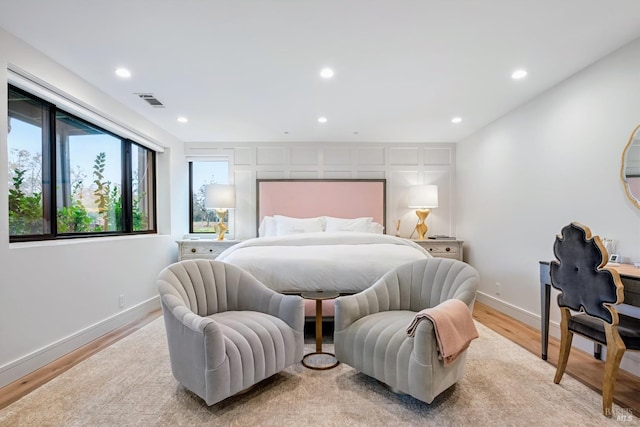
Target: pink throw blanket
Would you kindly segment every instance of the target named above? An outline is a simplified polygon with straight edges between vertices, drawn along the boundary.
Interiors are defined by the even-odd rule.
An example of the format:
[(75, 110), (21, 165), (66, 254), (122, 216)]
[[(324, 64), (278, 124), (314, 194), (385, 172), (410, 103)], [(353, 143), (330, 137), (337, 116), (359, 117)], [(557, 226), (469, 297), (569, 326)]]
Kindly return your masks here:
[(469, 309), (465, 303), (457, 299), (451, 299), (443, 302), (435, 307), (425, 309), (417, 313), (412, 322), (407, 329), (407, 333), (410, 337), (414, 336), (419, 321), (426, 318), (430, 319), (434, 325), (440, 360), (443, 360), (445, 366), (453, 363), (462, 352), (467, 349), (471, 341), (479, 336)]

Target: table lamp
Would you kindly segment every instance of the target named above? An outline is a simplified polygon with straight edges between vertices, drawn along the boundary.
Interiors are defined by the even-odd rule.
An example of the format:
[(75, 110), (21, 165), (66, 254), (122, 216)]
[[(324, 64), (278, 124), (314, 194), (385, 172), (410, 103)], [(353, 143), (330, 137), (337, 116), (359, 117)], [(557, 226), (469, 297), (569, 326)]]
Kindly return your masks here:
[(208, 209), (214, 209), (218, 222), (215, 228), (218, 236), (217, 240), (224, 240), (225, 231), (229, 228), (225, 225), (224, 221), (229, 209), (234, 208), (236, 203), (235, 188), (233, 185), (213, 184), (206, 186), (204, 206)]
[(409, 187), (409, 193), (408, 208), (416, 208), (416, 214), (418, 217), (418, 222), (415, 229), (418, 232), (419, 240), (424, 240), (427, 233), (428, 228), (425, 221), (430, 212), (430, 208), (434, 208), (438, 207), (438, 189), (436, 185), (417, 185)]

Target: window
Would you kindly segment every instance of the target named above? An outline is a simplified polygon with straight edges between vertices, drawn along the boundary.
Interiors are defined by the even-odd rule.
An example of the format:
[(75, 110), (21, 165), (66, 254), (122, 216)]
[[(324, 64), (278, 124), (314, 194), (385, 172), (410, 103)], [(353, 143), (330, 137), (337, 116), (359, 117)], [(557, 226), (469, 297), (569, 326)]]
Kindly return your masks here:
[(215, 233), (215, 227), (217, 219), (213, 210), (205, 208), (204, 204), (205, 190), (206, 185), (211, 184), (229, 184), (229, 160), (225, 158), (215, 160), (197, 161), (189, 161), (190, 193), (190, 233)]
[(9, 133), (8, 137), (9, 163), (9, 225), (11, 241), (36, 240), (83, 236), (123, 234), (155, 231), (155, 152), (64, 111), (51, 104), (10, 85), (9, 90)]
[(8, 146), (9, 190), (9, 225), (10, 235), (43, 235), (51, 233), (50, 218), (45, 213), (43, 202), (44, 193), (43, 174), (43, 159), (45, 147), (43, 142), (48, 136), (48, 127), (43, 126), (45, 117), (48, 117), (50, 109), (48, 105), (36, 101), (15, 91), (9, 90)]
[(132, 217), (132, 225), (133, 231), (149, 231), (155, 229), (155, 183), (154, 179), (155, 173), (155, 159), (154, 152), (136, 144), (131, 144), (132, 184)]

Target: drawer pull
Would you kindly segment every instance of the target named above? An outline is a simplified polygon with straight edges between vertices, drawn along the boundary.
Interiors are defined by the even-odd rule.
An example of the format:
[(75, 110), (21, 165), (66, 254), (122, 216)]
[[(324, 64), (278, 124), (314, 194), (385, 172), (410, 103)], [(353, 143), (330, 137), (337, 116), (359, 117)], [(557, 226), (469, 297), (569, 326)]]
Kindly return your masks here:
[(433, 248), (429, 248), (430, 253), (432, 250), (433, 252)]
[(213, 248), (212, 250), (210, 247), (209, 252), (213, 252)]
[(191, 252), (194, 253), (196, 253), (196, 248), (191, 248)]
[(450, 252), (451, 249), (448, 247), (444, 250), (446, 250), (446, 252)]

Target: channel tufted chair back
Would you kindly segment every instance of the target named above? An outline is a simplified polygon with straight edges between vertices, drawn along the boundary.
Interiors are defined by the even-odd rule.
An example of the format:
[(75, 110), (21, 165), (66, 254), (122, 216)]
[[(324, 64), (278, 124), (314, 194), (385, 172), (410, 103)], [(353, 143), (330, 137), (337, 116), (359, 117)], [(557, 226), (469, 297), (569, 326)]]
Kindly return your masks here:
[(369, 288), (355, 295), (339, 297), (335, 302), (335, 321), (334, 340), (336, 359), (388, 385), (392, 390), (410, 395), (430, 404), (435, 397), (459, 380), (464, 374), (466, 351), (447, 367), (439, 360), (435, 334), (432, 322), (424, 320), (418, 323), (414, 337), (407, 336), (407, 328), (419, 311), (436, 306), (449, 299), (458, 299), (464, 302), (471, 312), (479, 281), (478, 273), (466, 263), (452, 259), (428, 258), (403, 265), (387, 273)]
[(477, 284), (474, 279), (477, 274), (471, 267), (464, 263), (446, 261), (442, 258), (433, 258), (403, 265), (390, 272), (384, 276), (385, 286), (372, 287), (372, 291), (377, 295), (376, 299), (381, 311), (398, 310), (407, 310), (416, 312), (428, 307), (433, 307), (446, 300), (454, 298), (461, 299), (468, 305), (472, 304), (475, 299)]
[(179, 261), (160, 272), (157, 281), (166, 328), (172, 371), (175, 378), (184, 386), (212, 405), (249, 387), (301, 360), (303, 353), (304, 302), (300, 296), (278, 294), (265, 286), (250, 274), (236, 266), (217, 261), (204, 259)]

